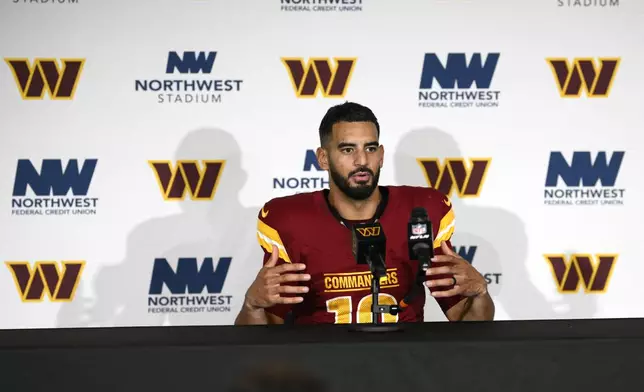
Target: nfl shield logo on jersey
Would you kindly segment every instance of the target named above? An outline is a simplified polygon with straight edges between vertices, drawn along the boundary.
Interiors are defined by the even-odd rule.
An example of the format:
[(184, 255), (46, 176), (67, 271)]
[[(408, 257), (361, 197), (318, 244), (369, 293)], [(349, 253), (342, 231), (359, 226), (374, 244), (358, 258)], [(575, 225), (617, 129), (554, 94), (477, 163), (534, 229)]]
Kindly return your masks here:
[(427, 233), (427, 226), (424, 224), (416, 224), (412, 225), (412, 234), (415, 235), (422, 235)]

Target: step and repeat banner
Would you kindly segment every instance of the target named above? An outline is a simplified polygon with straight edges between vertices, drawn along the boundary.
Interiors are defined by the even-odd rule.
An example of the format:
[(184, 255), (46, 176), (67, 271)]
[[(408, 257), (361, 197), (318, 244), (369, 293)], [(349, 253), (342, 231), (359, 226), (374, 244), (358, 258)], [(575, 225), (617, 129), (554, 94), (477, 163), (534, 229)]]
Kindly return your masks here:
[[(644, 253), (638, 228), (643, 215), (644, 122), (643, 89), (644, 2), (638, 0), (149, 0), (0, 0), (0, 101), (0, 328), (232, 324), (249, 286), (262, 264), (262, 251), (256, 239), (256, 218), (263, 204), (274, 197), (326, 188), (329, 176), (317, 165), (318, 126), (328, 107), (350, 100), (371, 107), (381, 123), (381, 141), (387, 151), (380, 183), (435, 187), (451, 196), (456, 214), (455, 249), (484, 275), (497, 306), (497, 320), (644, 317), (644, 306), (637, 292), (644, 274)], [(447, 320), (430, 296), (426, 308), (426, 321)]]

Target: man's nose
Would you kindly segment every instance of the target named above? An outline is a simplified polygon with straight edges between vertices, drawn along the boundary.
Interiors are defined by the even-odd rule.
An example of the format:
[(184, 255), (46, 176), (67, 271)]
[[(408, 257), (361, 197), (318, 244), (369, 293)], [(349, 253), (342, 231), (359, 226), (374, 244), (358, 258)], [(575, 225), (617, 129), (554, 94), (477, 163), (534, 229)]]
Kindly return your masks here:
[(367, 162), (367, 156), (365, 151), (361, 150), (357, 150), (355, 154), (355, 164), (359, 166), (365, 166)]

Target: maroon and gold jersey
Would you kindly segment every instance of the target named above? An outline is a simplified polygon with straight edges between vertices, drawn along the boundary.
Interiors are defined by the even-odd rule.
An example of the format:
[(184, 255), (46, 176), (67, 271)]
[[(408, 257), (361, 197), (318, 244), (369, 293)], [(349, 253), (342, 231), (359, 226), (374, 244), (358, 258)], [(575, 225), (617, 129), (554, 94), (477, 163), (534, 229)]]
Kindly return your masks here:
[[(296, 324), (346, 323), (370, 323), (372, 319), (371, 273), (367, 264), (357, 264), (352, 251), (352, 232), (335, 217), (323, 191), (317, 191), (272, 199), (262, 207), (258, 217), (257, 238), (265, 253), (264, 264), (269, 259), (274, 244), (279, 248), (279, 263), (304, 263), (307, 267), (305, 272), (311, 275), (311, 281), (299, 283), (309, 287), (303, 302), (295, 305), (276, 305), (266, 311), (282, 318), (291, 312)], [(449, 199), (443, 194), (432, 188), (405, 186), (380, 187), (384, 194), (385, 205), (379, 220), (386, 237), (386, 255), (387, 279), (381, 282), (379, 304), (396, 305), (409, 293), (418, 272), (418, 261), (409, 261), (408, 238), (408, 223), (412, 209), (416, 207), (424, 207), (432, 224), (435, 254), (442, 254), (440, 243), (445, 240), (451, 248), (450, 239), (454, 230), (454, 213)], [(424, 321), (425, 294), (423, 289), (406, 308), (397, 315), (382, 315), (382, 322), (409, 322)], [(461, 300), (461, 296), (435, 299), (444, 312)], [(441, 287), (433, 290), (446, 290), (452, 287)], [(443, 278), (436, 275), (431, 279)]]

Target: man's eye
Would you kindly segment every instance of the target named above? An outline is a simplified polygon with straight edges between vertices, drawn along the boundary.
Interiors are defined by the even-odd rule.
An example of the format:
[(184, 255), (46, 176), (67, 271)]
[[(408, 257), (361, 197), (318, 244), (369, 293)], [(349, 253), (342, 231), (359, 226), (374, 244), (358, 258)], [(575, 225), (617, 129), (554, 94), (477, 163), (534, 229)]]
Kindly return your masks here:
[(350, 148), (345, 148), (340, 151), (346, 154), (351, 153), (352, 151), (352, 149)]

